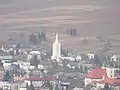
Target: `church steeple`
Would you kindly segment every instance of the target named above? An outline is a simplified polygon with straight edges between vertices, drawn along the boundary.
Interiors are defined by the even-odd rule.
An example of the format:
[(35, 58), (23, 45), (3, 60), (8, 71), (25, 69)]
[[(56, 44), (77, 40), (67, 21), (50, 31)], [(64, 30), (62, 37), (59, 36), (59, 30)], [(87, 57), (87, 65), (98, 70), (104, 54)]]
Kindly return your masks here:
[(2, 44), (1, 50), (4, 51), (5, 51), (5, 49), (3, 45)]
[(56, 37), (55, 42), (58, 43), (59, 41), (58, 37), (58, 33), (56, 33)]
[(51, 59), (57, 60), (59, 62), (61, 55), (61, 45), (58, 38), (58, 33), (56, 33), (55, 42), (54, 40), (52, 51), (52, 55)]

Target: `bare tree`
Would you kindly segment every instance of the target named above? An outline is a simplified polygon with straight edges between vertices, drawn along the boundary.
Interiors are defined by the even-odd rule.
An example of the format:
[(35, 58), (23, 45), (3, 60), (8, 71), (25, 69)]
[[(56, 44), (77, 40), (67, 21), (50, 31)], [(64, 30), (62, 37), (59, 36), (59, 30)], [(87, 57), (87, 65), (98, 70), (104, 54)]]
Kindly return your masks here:
[(38, 67), (39, 61), (36, 55), (31, 59), (30, 64), (36, 67)]

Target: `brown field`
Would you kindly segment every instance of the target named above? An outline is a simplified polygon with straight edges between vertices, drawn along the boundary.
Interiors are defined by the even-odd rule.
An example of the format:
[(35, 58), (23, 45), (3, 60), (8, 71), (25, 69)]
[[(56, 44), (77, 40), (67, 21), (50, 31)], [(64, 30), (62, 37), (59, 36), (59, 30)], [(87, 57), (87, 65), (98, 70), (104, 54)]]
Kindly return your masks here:
[[(118, 35), (119, 37), (120, 31), (120, 17), (119, 19), (120, 13), (120, 0), (0, 0), (0, 41), (1, 43), (9, 39), (10, 35), (14, 36), (20, 33), (24, 33), (26, 35), (32, 32), (37, 31), (43, 31), (47, 33), (48, 37), (54, 33), (59, 32), (61, 37), (60, 37), (64, 47), (73, 48), (74, 45), (74, 51), (85, 51), (89, 50), (90, 51), (91, 51), (95, 48), (96, 49), (100, 48), (103, 43), (98, 42), (98, 40), (94, 40), (96, 36), (114, 36), (111, 38), (116, 39), (116, 35)], [(72, 37), (66, 36), (66, 30), (67, 30), (71, 28), (76, 28), (78, 37)], [(88, 41), (91, 42), (87, 45), (83, 45), (82, 42), (81, 38), (85, 38), (86, 37), (92, 38)], [(118, 42), (117, 45), (120, 46), (119, 44), (119, 40), (115, 41)], [(114, 40), (112, 42), (116, 43), (114, 41)]]

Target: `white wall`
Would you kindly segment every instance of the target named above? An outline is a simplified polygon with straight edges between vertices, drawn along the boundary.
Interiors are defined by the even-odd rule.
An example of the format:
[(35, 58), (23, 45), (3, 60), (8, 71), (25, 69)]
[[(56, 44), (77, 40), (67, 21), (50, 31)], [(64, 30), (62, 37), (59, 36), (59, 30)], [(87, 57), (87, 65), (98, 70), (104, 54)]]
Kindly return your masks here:
[(102, 81), (104, 79), (93, 79), (85, 78), (84, 81), (85, 87), (89, 84), (94, 81)]
[(19, 90), (27, 90), (27, 88), (19, 88)]

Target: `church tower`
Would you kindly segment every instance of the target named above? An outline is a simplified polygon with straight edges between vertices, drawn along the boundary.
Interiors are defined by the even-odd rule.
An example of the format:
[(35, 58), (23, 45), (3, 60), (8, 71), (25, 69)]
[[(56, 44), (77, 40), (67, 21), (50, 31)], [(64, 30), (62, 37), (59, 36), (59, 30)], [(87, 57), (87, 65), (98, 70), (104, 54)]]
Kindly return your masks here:
[(60, 43), (58, 38), (58, 34), (56, 34), (56, 38), (53, 44), (52, 53), (51, 59), (53, 60), (53, 59), (58, 61), (58, 63), (61, 57), (61, 43)]

